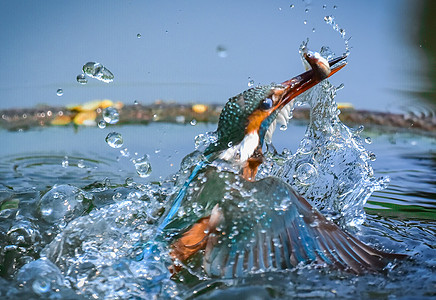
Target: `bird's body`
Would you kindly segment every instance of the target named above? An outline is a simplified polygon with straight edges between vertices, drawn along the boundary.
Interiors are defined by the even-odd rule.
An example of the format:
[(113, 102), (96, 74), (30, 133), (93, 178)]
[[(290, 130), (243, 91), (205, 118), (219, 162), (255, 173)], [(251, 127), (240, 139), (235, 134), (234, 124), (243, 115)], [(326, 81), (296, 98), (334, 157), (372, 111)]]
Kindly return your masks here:
[[(191, 174), (174, 198), (170, 207), (157, 228), (171, 243), (171, 255), (174, 260), (173, 271), (176, 271), (187, 262), (205, 271), (208, 276), (229, 277), (237, 277), (251, 271), (261, 271), (291, 268), (301, 263), (311, 262), (320, 265), (327, 265), (360, 273), (366, 270), (374, 271), (383, 268), (388, 258), (401, 258), (401, 255), (384, 253), (367, 246), (341, 229), (322, 215), (292, 189), (292, 187), (278, 178), (271, 177), (255, 181), (258, 166), (263, 162), (262, 147), (269, 128), (281, 111), (295, 97), (341, 69), (345, 64), (329, 69), (346, 57), (340, 57), (329, 62), (312, 52), (305, 52), (305, 58), (312, 69), (283, 83), (252, 88), (230, 99), (221, 113), (216, 133), (217, 141), (209, 145), (203, 153), (204, 159), (191, 168)], [(225, 165), (233, 171), (225, 171)]]
[(332, 266), (338, 269), (343, 269), (358, 273), (379, 270), (385, 266), (387, 258), (395, 258), (397, 255), (384, 253), (367, 246), (339, 228), (334, 222), (329, 221), (293, 190), (290, 185), (275, 177), (269, 177), (253, 182), (245, 180), (242, 176), (229, 172), (219, 172), (212, 166), (204, 169), (199, 175), (199, 179), (192, 183), (189, 205), (184, 206), (184, 212), (175, 218), (166, 228), (168, 234), (172, 236), (171, 255), (181, 263), (190, 262), (191, 268), (202, 269), (210, 276), (227, 278), (240, 277), (249, 272), (269, 271), (289, 269), (303, 263), (313, 263), (318, 266)]

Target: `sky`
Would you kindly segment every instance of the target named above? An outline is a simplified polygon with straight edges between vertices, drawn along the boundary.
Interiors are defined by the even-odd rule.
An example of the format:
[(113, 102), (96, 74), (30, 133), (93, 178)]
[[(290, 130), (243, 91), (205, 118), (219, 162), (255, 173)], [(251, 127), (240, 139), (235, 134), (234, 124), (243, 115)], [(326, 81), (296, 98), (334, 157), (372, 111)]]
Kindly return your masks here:
[[(425, 56), (415, 37), (419, 26), (418, 11), (422, 1), (392, 0), (348, 1), (344, 0), (246, 1), (185, 1), (55, 1), (0, 1), (0, 109), (31, 107), (41, 104), (59, 106), (99, 99), (110, 99), (132, 105), (135, 100), (146, 105), (160, 98), (167, 101), (213, 103), (224, 104), (227, 99), (248, 88), (248, 81), (253, 80), (255, 85), (284, 81), (304, 71), (298, 52), (301, 42), (309, 38), (309, 49), (319, 51), (322, 46), (328, 46), (338, 55), (345, 51), (344, 38), (323, 20), (325, 16), (333, 16), (338, 25), (345, 30), (345, 37), (352, 47), (347, 66), (332, 78), (331, 82), (336, 85), (344, 84), (345, 88), (338, 93), (337, 102), (349, 102), (360, 109), (394, 112), (405, 112), (421, 105), (417, 93), (429, 88)], [(106, 83), (90, 78), (85, 86), (77, 83), (76, 76), (82, 72), (82, 66), (88, 62), (100, 62), (115, 75), (114, 82)], [(63, 90), (63, 96), (56, 95), (58, 88)], [(216, 49), (225, 49), (224, 54)]]

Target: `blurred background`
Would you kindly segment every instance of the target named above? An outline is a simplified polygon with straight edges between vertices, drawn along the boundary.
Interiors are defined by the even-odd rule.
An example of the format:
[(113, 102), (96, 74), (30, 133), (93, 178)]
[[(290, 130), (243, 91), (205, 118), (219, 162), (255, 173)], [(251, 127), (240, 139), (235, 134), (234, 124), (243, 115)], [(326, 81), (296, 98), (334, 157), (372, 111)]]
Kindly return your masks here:
[[(0, 1), (0, 109), (31, 107), (41, 104), (60, 106), (104, 98), (131, 104), (135, 101), (145, 105), (159, 99), (183, 102), (225, 103), (228, 98), (246, 89), (251, 80), (255, 85), (283, 81), (303, 71), (298, 52), (299, 45), (309, 37), (309, 48), (319, 51), (322, 46), (328, 46), (338, 55), (346, 52), (345, 40), (349, 40), (350, 49), (349, 65), (332, 79), (335, 85), (344, 84), (345, 88), (338, 94), (337, 102), (349, 102), (359, 109), (393, 112), (433, 112), (435, 96), (435, 19), (431, 17), (435, 10), (435, 1), (410, 0), (358, 1), (335, 0), (212, 1)], [(114, 81), (109, 84), (90, 78), (87, 84), (81, 85), (76, 80), (86, 62), (100, 62), (114, 74)], [(343, 36), (324, 20), (328, 17), (341, 29)], [(57, 95), (58, 88), (63, 90), (62, 96)]]

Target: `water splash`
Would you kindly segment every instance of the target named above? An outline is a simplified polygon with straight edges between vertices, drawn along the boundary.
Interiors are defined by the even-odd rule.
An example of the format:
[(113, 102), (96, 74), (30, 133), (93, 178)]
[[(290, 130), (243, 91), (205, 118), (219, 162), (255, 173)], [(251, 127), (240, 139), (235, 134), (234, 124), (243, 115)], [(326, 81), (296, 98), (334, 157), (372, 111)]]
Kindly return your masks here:
[(69, 163), (68, 156), (65, 156), (61, 163), (61, 164), (63, 168), (67, 168), (69, 165)]
[(175, 283), (170, 280), (170, 274), (167, 269), (169, 257), (166, 250), (160, 246), (160, 254), (153, 261), (145, 263), (134, 259), (138, 251), (142, 251), (141, 244), (148, 239), (152, 231), (149, 224), (154, 223), (156, 211), (162, 206), (153, 195), (164, 193), (155, 186), (134, 184), (134, 188), (113, 190), (112, 193), (117, 202), (94, 210), (90, 214), (73, 220), (45, 249), (42, 255), (55, 263), (64, 274), (65, 278), (78, 293), (88, 298), (127, 298), (134, 297), (142, 299), (149, 299), (158, 295), (167, 298), (171, 298), (178, 294)]
[(343, 54), (347, 55), (350, 53), (350, 49), (349, 40), (351, 39), (346, 39), (346, 33), (345, 29), (339, 26), (335, 20), (335, 17), (331, 15), (328, 15), (324, 17), (324, 20), (326, 24), (331, 25), (332, 29), (340, 33), (341, 38), (344, 40), (345, 48), (345, 53)]
[[(370, 162), (375, 156), (364, 148), (364, 144), (360, 136), (360, 129), (355, 130), (351, 129), (342, 123), (338, 116), (340, 112), (334, 100), (337, 89), (326, 80), (294, 100), (297, 105), (308, 104), (311, 108), (309, 125), (298, 149), (295, 154), (279, 157), (268, 157), (269, 162), (260, 168), (259, 176), (264, 177), (268, 175), (278, 176), (289, 183), (304, 197), (325, 214), (338, 219), (339, 223), (350, 226), (356, 226), (363, 223), (365, 216), (363, 207), (370, 195), (375, 191), (385, 188), (389, 182), (388, 178), (375, 178)], [(323, 48), (322, 53), (329, 58), (332, 54), (328, 48)]]
[(25, 265), (19, 272), (17, 276), (17, 280), (23, 288), (28, 288), (38, 295), (47, 299), (60, 297), (64, 293), (59, 293), (60, 290), (64, 290), (68, 288), (68, 285), (64, 277), (58, 267), (48, 260), (49, 259), (42, 258)]
[(318, 176), (317, 169), (315, 166), (310, 163), (306, 162), (303, 163), (297, 166), (295, 173), (295, 177), (298, 182), (302, 185), (308, 185), (312, 184), (316, 181)]
[(93, 62), (89, 62), (84, 65), (82, 69), (83, 73), (92, 78), (108, 83), (113, 81), (114, 80), (114, 76), (111, 71), (101, 64), (99, 63)]
[(85, 210), (87, 208), (83, 202), (85, 196), (85, 192), (71, 185), (56, 185), (42, 197), (38, 203), (39, 213), (42, 218), (47, 222), (52, 223), (67, 222), (76, 217), (82, 214)]
[(250, 78), (252, 77), (248, 77), (248, 84), (247, 84), (249, 88), (253, 87), (254, 85), (254, 80)]
[(195, 141), (194, 146), (195, 144), (195, 149), (200, 151), (204, 151), (209, 145), (217, 142), (217, 136), (215, 132), (208, 132), (204, 134), (200, 134), (195, 137)]

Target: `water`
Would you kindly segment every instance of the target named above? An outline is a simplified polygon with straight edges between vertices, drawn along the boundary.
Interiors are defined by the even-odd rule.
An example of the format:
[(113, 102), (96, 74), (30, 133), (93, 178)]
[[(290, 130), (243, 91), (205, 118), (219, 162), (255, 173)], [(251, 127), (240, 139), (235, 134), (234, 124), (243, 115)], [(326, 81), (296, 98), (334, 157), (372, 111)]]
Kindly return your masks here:
[(374, 158), (374, 154), (365, 149), (363, 141), (360, 137), (359, 130), (350, 129), (341, 122), (338, 116), (339, 112), (334, 100), (338, 89), (325, 81), (295, 101), (297, 105), (307, 104), (311, 107), (310, 124), (295, 154), (286, 156), (279, 160), (273, 159), (261, 167), (261, 175), (276, 175), (288, 182), (301, 194), (325, 214), (340, 219), (349, 225), (361, 224), (364, 220), (363, 207), (367, 199), (374, 191), (383, 189), (389, 179), (384, 177), (377, 178), (370, 163)]
[(85, 74), (82, 73), (82, 74), (77, 75), (76, 80), (79, 84), (83, 84), (81, 85), (87, 84), (88, 81), (87, 80)]
[(139, 176), (144, 178), (148, 177), (151, 173), (152, 172), (152, 168), (148, 158), (147, 156), (143, 156), (143, 157), (132, 159), (132, 161), (134, 165)]
[(38, 208), (38, 212), (41, 216), (43, 220), (49, 223), (57, 224), (69, 221), (76, 217), (77, 217), (84, 213), (86, 207), (83, 202), (84, 196), (85, 193), (76, 187), (68, 185), (56, 185), (46, 193), (44, 195), (38, 202), (37, 206)]
[(100, 120), (97, 124), (98, 127), (102, 129), (106, 127), (107, 124), (104, 120)]
[(119, 148), (123, 146), (123, 138), (121, 134), (116, 132), (110, 132), (106, 137), (106, 139), (105, 139), (108, 145), (113, 148)]
[[(151, 260), (136, 261), (145, 244), (153, 235), (153, 230), (170, 196), (181, 186), (189, 170), (201, 157), (197, 151), (181, 160), (194, 146), (200, 149), (215, 138), (209, 125), (199, 124), (192, 126), (158, 125), (117, 127), (114, 133), (105, 129), (106, 124), (116, 124), (116, 114), (111, 113), (94, 128), (81, 128), (75, 133), (69, 128), (49, 128), (27, 132), (1, 132), (3, 144), (0, 152), (0, 298), (17, 298), (179, 298), (198, 297), (203, 299), (242, 298), (313, 298), (334, 297), (350, 299), (363, 298), (430, 298), (436, 295), (435, 263), (436, 205), (434, 139), (401, 133), (389, 134), (345, 128), (338, 121), (331, 103), (317, 107), (310, 96), (304, 102), (314, 107), (311, 128), (301, 124), (290, 124), (287, 131), (277, 131), (274, 144), (281, 154), (268, 153), (266, 167), (260, 171), (261, 176), (278, 175), (303, 194), (326, 214), (344, 227), (355, 232), (360, 239), (380, 249), (408, 254), (412, 257), (404, 262), (390, 264), (384, 273), (355, 276), (347, 273), (301, 266), (286, 271), (251, 274), (242, 279), (210, 279), (192, 266), (192, 275), (171, 280), (166, 267), (171, 264), (165, 244), (158, 244), (158, 249), (151, 249)], [(228, 43), (229, 47), (217, 46), (215, 56), (221, 62), (236, 59), (239, 68), (259, 79), (264, 70), (271, 68), (270, 52), (263, 50), (261, 42), (256, 48), (268, 54), (267, 67), (259, 67), (260, 59), (245, 59), (253, 44), (246, 42), (249, 48), (239, 48), (239, 43)], [(83, 69), (87, 76), (106, 82), (113, 82), (114, 75), (100, 63), (87, 63)], [(233, 190), (242, 189), (243, 199), (249, 199), (251, 191), (243, 188), (222, 165), (217, 181), (222, 187), (232, 183)], [(335, 19), (329, 17), (329, 24), (343, 39), (348, 50), (345, 31), (338, 26)], [(146, 55), (153, 59), (144, 64), (152, 71), (160, 69), (161, 61), (154, 55)], [(312, 28), (312, 7), (305, 19), (286, 17), (297, 20), (301, 26)], [(205, 44), (210, 48), (193, 47), (204, 53), (213, 52), (213, 45), (227, 40), (222, 38)], [(192, 197), (202, 188), (204, 177), (188, 191)], [(182, 217), (190, 209), (201, 216), (202, 206), (193, 206), (177, 213)], [(383, 46), (392, 44), (383, 37), (382, 42), (374, 42), (382, 47), (378, 52), (395, 54), (395, 51), (383, 51)], [(279, 58), (283, 63), (278, 68), (288, 75), (288, 68), (281, 67), (289, 56), (287, 52)], [(133, 160), (127, 149), (147, 154)], [(264, 36), (284, 27), (279, 23), (275, 23)], [(132, 65), (117, 57), (110, 64), (119, 61), (130, 70)], [(165, 38), (179, 36), (173, 28)], [(204, 55), (209, 64), (195, 63), (210, 68), (210, 56)], [(325, 86), (325, 91), (334, 94), (337, 89)], [(103, 47), (93, 47), (97, 51), (93, 57), (98, 57)], [(135, 60), (141, 56), (121, 51)], [(94, 45), (99, 34), (90, 35)], [(211, 87), (206, 83), (206, 95), (210, 95)], [(249, 32), (260, 30), (254, 26), (249, 26)], [(274, 208), (279, 210), (287, 207), (284, 203)], [(116, 49), (121, 43), (116, 42), (110, 49)], [(239, 74), (243, 83), (247, 74)], [(346, 75), (361, 84), (360, 79)], [(275, 22), (262, 22), (265, 27)], [(245, 62), (254, 69), (241, 66)], [(364, 73), (360, 65), (357, 73)], [(224, 195), (231, 200), (232, 193)], [(281, 19), (271, 13), (273, 19)], [(152, 68), (155, 61), (159, 66)]]
[(111, 71), (101, 64), (99, 63), (93, 62), (89, 62), (82, 66), (82, 71), (88, 76), (107, 83), (111, 82), (114, 80), (114, 76)]
[(103, 110), (103, 118), (106, 123), (111, 124), (116, 124), (119, 120), (119, 113), (117, 109), (113, 107), (108, 107)]
[(217, 45), (216, 51), (218, 55), (218, 57), (222, 58), (226, 58), (228, 55), (228, 53), (226, 47), (219, 45), (218, 47)]
[[(367, 202), (365, 223), (356, 230), (358, 238), (381, 249), (409, 254), (411, 259), (391, 266), (387, 273), (358, 276), (326, 269), (297, 268), (286, 271), (251, 274), (243, 279), (193, 279), (187, 276), (182, 282), (171, 280), (166, 270), (169, 258), (164, 246), (154, 258), (154, 264), (133, 259), (142, 248), (137, 246), (149, 238), (168, 196), (174, 192), (184, 177), (184, 172), (173, 178), (184, 155), (194, 149), (194, 136), (213, 130), (214, 126), (199, 123), (195, 126), (173, 125), (128, 126), (119, 128), (132, 151), (145, 151), (154, 171), (145, 179), (129, 161), (129, 157), (114, 160), (115, 153), (111, 147), (104, 147), (104, 131), (98, 127), (82, 129), (75, 133), (67, 128), (49, 128), (27, 132), (2, 132), (4, 143), (18, 147), (3, 147), (0, 163), (0, 237), (0, 256), (1, 262), (0, 295), (12, 298), (34, 297), (93, 298), (149, 298), (155, 296), (166, 298), (195, 296), (206, 299), (234, 298), (252, 294), (262, 299), (300, 297), (310, 298), (337, 297), (349, 299), (376, 297), (431, 298), (435, 293), (435, 268), (436, 200), (434, 153), (436, 141), (430, 138), (403, 133), (387, 134), (365, 130), (360, 136), (371, 137), (372, 143), (366, 144), (367, 150), (377, 154), (377, 160), (371, 163), (376, 177), (390, 176), (390, 184), (386, 189), (374, 192)], [(295, 124), (291, 122), (287, 131), (277, 131), (273, 139), (276, 149), (288, 148), (284, 155), (270, 158), (275, 161), (290, 162), (295, 155), (312, 155), (319, 146), (318, 141), (307, 135), (308, 130), (304, 124)], [(315, 165), (304, 161), (295, 169), (302, 186), (312, 186)], [(196, 139), (199, 149), (214, 140), (214, 134), (204, 134)], [(200, 157), (193, 154), (182, 161), (183, 171), (195, 164)], [(59, 135), (71, 137), (64, 145), (68, 152), (59, 153)], [(16, 152), (21, 144), (31, 144), (30, 153)], [(163, 140), (150, 143), (146, 136), (164, 136)], [(68, 155), (68, 167), (61, 165)], [(141, 131), (144, 138), (138, 140), (137, 133)]]

